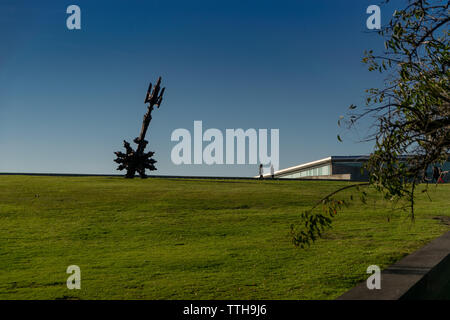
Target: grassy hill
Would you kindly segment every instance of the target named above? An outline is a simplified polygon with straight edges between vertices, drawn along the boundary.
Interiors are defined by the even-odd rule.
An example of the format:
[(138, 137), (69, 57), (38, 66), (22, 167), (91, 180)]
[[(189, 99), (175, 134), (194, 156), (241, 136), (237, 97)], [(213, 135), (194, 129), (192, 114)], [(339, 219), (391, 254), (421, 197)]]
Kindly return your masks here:
[[(333, 227), (323, 238), (308, 249), (295, 248), (290, 242), (289, 225), (297, 222), (300, 212), (323, 196), (348, 182), (166, 179), (128, 180), (112, 177), (72, 177), (0, 176), (0, 299), (333, 299), (368, 277), (365, 269), (373, 264), (385, 267), (450, 229), (446, 222), (450, 216), (450, 185), (430, 186), (431, 202), (424, 193), (419, 193), (414, 224), (405, 212), (393, 210), (372, 191), (365, 206), (358, 200), (337, 215)], [(66, 268), (74, 264), (81, 268), (81, 290), (68, 290)]]

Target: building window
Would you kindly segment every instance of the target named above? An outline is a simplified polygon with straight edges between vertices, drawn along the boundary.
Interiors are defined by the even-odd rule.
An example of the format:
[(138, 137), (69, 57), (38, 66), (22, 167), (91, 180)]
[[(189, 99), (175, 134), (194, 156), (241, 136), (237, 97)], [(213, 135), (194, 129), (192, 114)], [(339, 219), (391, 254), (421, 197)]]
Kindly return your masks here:
[(319, 167), (306, 169), (297, 172), (293, 172), (285, 175), (286, 176), (282, 176), (282, 178), (288, 178), (292, 179), (305, 177), (318, 176), (326, 176), (331, 174), (331, 166), (328, 164)]

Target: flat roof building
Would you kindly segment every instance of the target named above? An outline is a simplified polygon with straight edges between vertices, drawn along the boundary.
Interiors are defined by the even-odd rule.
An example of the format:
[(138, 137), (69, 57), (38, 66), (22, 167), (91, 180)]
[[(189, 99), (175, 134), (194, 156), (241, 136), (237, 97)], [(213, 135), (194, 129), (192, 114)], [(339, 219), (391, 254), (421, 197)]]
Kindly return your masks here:
[[(368, 156), (331, 156), (322, 159), (306, 163), (280, 170), (276, 171), (274, 175), (275, 178), (294, 179), (300, 178), (319, 179), (352, 180), (364, 181), (368, 179), (367, 174), (361, 172), (362, 164), (367, 161)], [(266, 178), (271, 177), (270, 173), (262, 175)]]
[[(361, 170), (363, 164), (367, 161), (369, 157), (365, 155), (361, 155), (357, 156), (333, 156), (310, 162), (275, 171), (274, 178), (287, 179), (300, 179), (304, 178), (309, 179), (324, 179), (341, 180), (364, 181), (368, 181), (368, 176), (367, 172)], [(450, 171), (450, 162), (448, 161), (442, 166), (442, 170)], [(431, 172), (432, 168), (428, 168), (426, 176), (431, 177)], [(444, 177), (444, 181), (448, 181), (450, 177), (450, 173)], [(264, 178), (269, 178), (272, 176), (268, 173), (263, 175)]]

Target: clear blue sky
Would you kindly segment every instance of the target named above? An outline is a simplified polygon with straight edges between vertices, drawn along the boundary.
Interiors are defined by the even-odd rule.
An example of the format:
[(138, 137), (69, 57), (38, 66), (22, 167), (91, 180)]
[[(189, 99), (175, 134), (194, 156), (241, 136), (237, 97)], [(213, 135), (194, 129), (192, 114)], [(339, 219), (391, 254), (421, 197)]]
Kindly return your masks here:
[[(337, 127), (337, 118), (346, 112), (348, 105), (362, 103), (365, 89), (380, 84), (380, 76), (369, 72), (361, 60), (364, 49), (382, 49), (383, 43), (379, 37), (366, 29), (366, 8), (377, 1), (354, 0), (340, 1), (311, 0), (307, 1), (170, 1), (61, 1), (10, 1), (0, 0), (0, 172), (111, 173), (117, 173), (113, 151), (122, 150), (122, 139), (130, 141), (138, 135), (146, 107), (143, 102), (148, 83), (161, 75), (167, 89), (162, 107), (154, 112), (148, 135), (149, 149), (154, 151), (158, 170), (154, 174), (249, 176), (258, 173), (255, 165), (173, 165), (169, 154), (175, 143), (169, 140), (172, 130), (185, 127), (193, 133), (193, 120), (202, 120), (204, 128), (217, 128), (225, 132), (225, 128), (278, 128), (280, 132), (280, 169), (331, 155), (365, 154), (371, 151), (371, 145), (358, 143), (358, 134), (343, 134), (345, 143), (339, 143), (335, 136), (343, 130)], [(66, 28), (66, 7), (75, 3), (81, 7), (81, 30), (71, 31)], [(387, 23), (395, 5), (382, 9), (382, 23)]]

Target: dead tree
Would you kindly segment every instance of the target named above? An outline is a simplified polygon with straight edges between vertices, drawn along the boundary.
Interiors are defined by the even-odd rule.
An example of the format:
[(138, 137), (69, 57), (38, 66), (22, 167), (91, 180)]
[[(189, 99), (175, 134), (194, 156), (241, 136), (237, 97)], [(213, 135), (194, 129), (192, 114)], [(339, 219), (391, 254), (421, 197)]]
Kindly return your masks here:
[(125, 139), (123, 143), (127, 153), (124, 153), (119, 151), (115, 153), (117, 157), (114, 161), (119, 164), (117, 170), (127, 170), (125, 177), (128, 178), (134, 178), (136, 171), (140, 176), (142, 178), (146, 178), (145, 170), (157, 170), (155, 166), (156, 160), (152, 159), (154, 152), (150, 151), (148, 152), (144, 152), (148, 142), (145, 138), (148, 127), (152, 118), (151, 114), (155, 106), (159, 107), (161, 104), (165, 88), (160, 89), (161, 79), (160, 76), (152, 91), (152, 84), (150, 83), (145, 99), (145, 103), (149, 103), (148, 110), (144, 116), (140, 134), (139, 136), (132, 141), (138, 145), (135, 151)]

